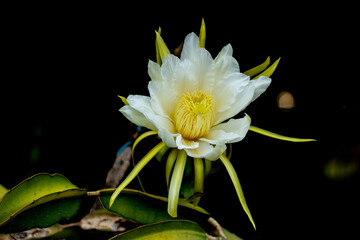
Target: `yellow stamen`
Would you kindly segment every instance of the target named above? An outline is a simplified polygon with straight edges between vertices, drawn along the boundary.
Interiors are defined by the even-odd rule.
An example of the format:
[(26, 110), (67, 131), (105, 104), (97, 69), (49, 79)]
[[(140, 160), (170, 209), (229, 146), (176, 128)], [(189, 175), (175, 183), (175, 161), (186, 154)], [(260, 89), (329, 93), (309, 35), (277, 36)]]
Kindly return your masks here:
[(176, 129), (184, 138), (190, 140), (194, 140), (204, 136), (208, 133), (212, 125), (212, 121), (214, 109), (214, 101), (212, 95), (204, 93), (203, 91), (199, 91), (195, 92), (189, 92), (184, 94), (180, 100), (176, 108), (174, 116), (174, 120)]

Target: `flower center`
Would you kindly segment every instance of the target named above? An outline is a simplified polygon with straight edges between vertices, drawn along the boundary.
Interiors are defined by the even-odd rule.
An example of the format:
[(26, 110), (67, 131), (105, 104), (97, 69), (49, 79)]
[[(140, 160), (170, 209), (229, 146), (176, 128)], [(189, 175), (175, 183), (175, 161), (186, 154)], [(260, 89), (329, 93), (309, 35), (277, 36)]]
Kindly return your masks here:
[(174, 120), (176, 129), (183, 137), (190, 140), (194, 140), (206, 135), (209, 131), (212, 124), (212, 119), (214, 108), (214, 101), (212, 96), (201, 91), (185, 93), (180, 100), (176, 108), (174, 116)]

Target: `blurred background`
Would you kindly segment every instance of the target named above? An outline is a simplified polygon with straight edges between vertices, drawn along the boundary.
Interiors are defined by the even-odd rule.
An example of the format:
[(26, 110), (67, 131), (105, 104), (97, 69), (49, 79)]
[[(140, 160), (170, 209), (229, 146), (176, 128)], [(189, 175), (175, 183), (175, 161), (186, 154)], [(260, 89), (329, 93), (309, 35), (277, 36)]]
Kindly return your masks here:
[[(244, 111), (251, 116), (253, 125), (285, 135), (303, 138), (315, 138), (318, 142), (302, 143), (283, 142), (250, 132), (242, 142), (234, 144), (232, 161), (237, 171), (250, 209), (257, 226), (257, 232), (253, 229), (241, 207), (225, 169), (221, 169), (207, 178), (205, 185), (205, 195), (200, 203), (224, 226), (245, 239), (353, 239), (359, 236), (359, 215), (360, 113), (360, 104), (358, 92), (359, 53), (357, 27), (353, 8), (347, 5), (339, 6), (332, 5), (320, 6), (291, 4), (287, 5), (225, 4), (190, 12), (191, 7), (180, 4), (163, 10), (138, 6), (58, 5), (21, 5), (3, 8), (2, 34), (1, 133), (0, 183), (9, 189), (30, 175), (41, 172), (62, 173), (77, 186), (95, 190), (103, 187), (107, 172), (111, 168), (118, 149), (131, 138), (131, 126), (118, 110), (123, 105), (117, 95), (141, 94), (147, 96), (147, 64), (149, 59), (155, 61), (155, 31), (161, 25), (163, 38), (172, 52), (190, 32), (199, 33), (201, 18), (205, 19), (207, 32), (206, 47), (214, 58), (225, 44), (231, 43), (242, 72), (262, 63), (269, 55), (272, 62), (281, 57), (281, 61), (272, 77), (272, 83), (266, 92)], [(152, 178), (158, 170), (155, 164), (144, 169), (144, 178)]]

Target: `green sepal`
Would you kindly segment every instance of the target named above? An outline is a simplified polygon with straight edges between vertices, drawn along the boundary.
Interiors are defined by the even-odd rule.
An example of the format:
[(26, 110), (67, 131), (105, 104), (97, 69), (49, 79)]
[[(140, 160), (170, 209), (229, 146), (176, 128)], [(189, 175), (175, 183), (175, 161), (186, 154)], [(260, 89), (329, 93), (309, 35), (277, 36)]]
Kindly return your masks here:
[(130, 183), (153, 157), (164, 147), (165, 147), (165, 143), (162, 142), (158, 144), (152, 149), (138, 162), (134, 168), (128, 175), (120, 184), (112, 195), (110, 199), (109, 207), (110, 205), (110, 208), (113, 204), (115, 200), (122, 190)]
[(235, 170), (228, 158), (224, 155), (226, 154), (222, 154), (220, 157), (220, 159), (224, 165), (232, 181), (234, 186), (240, 202), (244, 210), (253, 226), (256, 231), (256, 226), (246, 202), (239, 179)]
[(254, 126), (250, 126), (249, 130), (266, 136), (277, 139), (286, 141), (297, 142), (304, 142), (317, 141), (314, 139), (309, 139), (297, 138), (285, 136), (268, 131)]
[(244, 72), (244, 74), (245, 74), (251, 77), (265, 70), (270, 63), (270, 55), (263, 63), (259, 65)]
[(261, 76), (270, 77), (273, 73), (277, 67), (279, 62), (281, 58), (280, 58), (274, 62), (271, 66), (266, 69), (266, 70), (255, 77), (254, 76), (253, 80), (259, 78)]
[(202, 22), (200, 30), (199, 39), (199, 44), (200, 48), (205, 48), (206, 32), (205, 24), (204, 19), (205, 18), (202, 18)]
[(160, 66), (161, 65), (166, 55), (170, 54), (170, 52), (165, 43), (160, 35), (161, 31), (161, 29), (159, 26), (159, 31), (155, 31), (156, 35), (156, 39), (155, 43), (156, 49), (156, 54), (157, 62)]

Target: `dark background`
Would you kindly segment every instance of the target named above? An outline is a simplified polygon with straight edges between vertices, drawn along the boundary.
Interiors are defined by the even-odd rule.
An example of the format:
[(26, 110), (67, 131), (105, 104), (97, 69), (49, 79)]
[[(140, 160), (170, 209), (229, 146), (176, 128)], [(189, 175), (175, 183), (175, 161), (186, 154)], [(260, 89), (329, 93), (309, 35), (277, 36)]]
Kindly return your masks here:
[[(245, 239), (353, 239), (359, 236), (359, 158), (360, 154), (359, 127), (358, 67), (359, 39), (353, 5), (309, 5), (292, 3), (288, 5), (222, 4), (190, 13), (191, 6), (180, 4), (163, 9), (134, 6), (62, 5), (21, 5), (2, 8), (5, 13), (2, 30), (1, 137), (0, 183), (9, 189), (30, 175), (40, 172), (62, 173), (78, 186), (94, 190), (102, 188), (107, 172), (112, 165), (117, 151), (131, 136), (129, 123), (117, 110), (123, 105), (116, 95), (147, 94), (147, 63), (149, 59), (155, 60), (155, 31), (161, 25), (163, 38), (171, 51), (181, 43), (187, 34), (193, 31), (198, 34), (202, 16), (205, 20), (207, 31), (206, 48), (215, 56), (228, 42), (232, 45), (242, 72), (263, 62), (270, 55), (272, 62), (281, 57), (280, 64), (272, 77), (273, 81), (268, 90), (244, 111), (252, 117), (252, 123), (256, 126), (285, 135), (307, 138), (316, 138), (318, 142), (304, 143), (290, 143), (268, 138), (251, 132), (242, 142), (234, 144), (233, 164), (237, 170), (250, 209), (257, 226), (257, 232), (253, 229), (242, 209), (225, 169), (221, 169), (207, 179), (202, 204), (223, 225)], [(285, 89), (295, 96), (296, 106), (292, 111), (283, 111), (277, 107), (276, 96)], [(335, 162), (332, 168), (337, 174), (346, 166), (352, 165), (354, 170), (343, 176), (325, 174), (325, 167)], [(156, 171), (151, 164), (146, 171)]]

